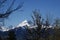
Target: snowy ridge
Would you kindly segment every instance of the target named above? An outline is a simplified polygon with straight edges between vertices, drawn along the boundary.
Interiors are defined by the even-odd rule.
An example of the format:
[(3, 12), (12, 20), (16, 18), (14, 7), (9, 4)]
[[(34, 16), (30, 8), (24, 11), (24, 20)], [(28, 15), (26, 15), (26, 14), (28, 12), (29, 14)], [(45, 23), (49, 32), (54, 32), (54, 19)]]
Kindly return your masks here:
[[(0, 27), (0, 31), (6, 31), (17, 28), (21, 27), (24, 28), (27, 26), (30, 28), (36, 28), (38, 26), (36, 25), (31, 24), (33, 23), (29, 23), (30, 21), (25, 20), (23, 21), (16, 26), (17, 27), (12, 27), (11, 29), (9, 28), (3, 27), (5, 26)], [(43, 24), (41, 28), (45, 28), (47, 26), (43, 26)], [(47, 27), (50, 28), (54, 28), (51, 26)]]
[(26, 19), (25, 21), (24, 21), (17, 26), (18, 27), (22, 27), (28, 25), (26, 26), (30, 26), (30, 25)]
[(0, 31), (8, 31), (10, 29), (5, 28), (7, 27), (1, 26), (0, 29)]
[(0, 31), (6, 31), (17, 28), (21, 27), (24, 28), (23, 26), (29, 26), (30, 28), (31, 24), (29, 24), (27, 20), (25, 20), (23, 21), (16, 26), (17, 27), (7, 28), (3, 26), (0, 27)]

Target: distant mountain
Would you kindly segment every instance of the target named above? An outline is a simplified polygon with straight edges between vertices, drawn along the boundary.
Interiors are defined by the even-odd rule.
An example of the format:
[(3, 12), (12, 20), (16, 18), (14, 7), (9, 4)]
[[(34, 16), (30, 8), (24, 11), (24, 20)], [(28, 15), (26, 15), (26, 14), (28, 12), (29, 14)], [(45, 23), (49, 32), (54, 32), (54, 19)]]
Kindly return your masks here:
[(19, 27), (28, 26), (29, 27), (33, 25), (31, 21), (24, 20), (24, 21), (20, 23), (15, 27)]
[[(36, 25), (32, 25), (34, 24), (30, 21), (25, 20), (20, 23), (15, 27), (11, 26), (8, 28), (7, 28), (3, 26), (0, 27), (0, 31), (6, 31), (17, 28), (22, 27), (22, 28), (26, 28), (28, 26), (30, 28), (36, 28), (38, 26)], [(43, 26), (42, 24), (42, 28), (45, 28), (47, 26)], [(52, 28), (52, 26), (47, 27), (50, 28)]]
[(32, 27), (33, 23), (30, 21), (25, 20), (20, 23), (15, 27), (11, 26), (12, 27), (7, 28), (3, 26), (0, 27), (0, 31), (6, 31), (17, 28), (21, 27), (24, 28), (27, 26), (30, 27)]
[[(17, 40), (27, 40), (28, 34), (29, 34), (28, 29), (25, 28), (28, 26), (31, 29), (31, 28), (36, 28), (37, 27), (37, 25), (34, 26), (33, 23), (31, 21), (24, 20), (23, 22), (20, 23), (16, 27), (12, 27), (11, 29), (8, 29), (4, 27), (0, 27), (0, 35), (2, 38), (5, 38), (8, 37), (8, 33), (9, 33), (9, 31), (14, 31), (16, 35)], [(42, 32), (42, 35), (41, 36), (44, 37), (45, 34), (44, 34), (44, 28), (45, 28), (45, 26), (44, 27), (42, 26), (43, 29), (41, 31)], [(53, 29), (48, 29), (48, 31), (46, 31), (51, 34), (52, 33), (53, 34)], [(52, 26), (49, 26), (49, 28), (51, 28)], [(33, 35), (35, 37), (36, 35), (35, 34)], [(33, 31), (33, 32), (35, 32)], [(51, 32), (51, 33), (50, 33)], [(43, 36), (42, 36), (43, 35)], [(4, 40), (5, 40), (5, 39)]]
[(6, 27), (2, 26), (0, 27), (0, 31), (8, 31), (8, 29)]

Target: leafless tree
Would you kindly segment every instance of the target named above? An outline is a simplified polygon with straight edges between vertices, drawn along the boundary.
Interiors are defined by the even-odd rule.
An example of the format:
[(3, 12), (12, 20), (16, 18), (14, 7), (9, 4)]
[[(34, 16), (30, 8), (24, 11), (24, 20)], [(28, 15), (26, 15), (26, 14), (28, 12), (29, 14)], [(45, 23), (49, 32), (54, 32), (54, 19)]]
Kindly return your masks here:
[[(4, 18), (8, 17), (11, 13), (17, 11), (17, 10), (22, 8), (23, 6), (23, 1), (21, 5), (20, 3), (15, 9), (11, 9), (13, 6), (16, 0), (13, 0), (11, 4), (8, 8), (7, 10), (3, 15), (1, 12), (0, 17), (0, 18)], [(1, 5), (7, 1), (8, 0), (4, 0), (4, 1), (0, 3)]]
[(58, 18), (56, 18), (54, 24), (56, 29), (57, 27), (59, 30), (60, 26), (60, 19)]
[(32, 18), (34, 22), (34, 25), (37, 25), (40, 29), (42, 25), (41, 22), (41, 16), (38, 10), (34, 10), (33, 13)]
[[(5, 12), (0, 13), (0, 19), (1, 21), (0, 21), (2, 23), (2, 26), (4, 26), (4, 20), (9, 17), (10, 14), (12, 14), (12, 12), (14, 12), (20, 9), (21, 10), (22, 7), (23, 7), (23, 4), (24, 2), (21, 2), (20, 4), (18, 4), (16, 8), (13, 8), (14, 6), (13, 6), (15, 4), (16, 0), (12, 0), (11, 3), (9, 4), (9, 6), (7, 5), (9, 7), (5, 10)], [(5, 4), (7, 4), (8, 0), (0, 0), (0, 10), (1, 8), (4, 8)], [(13, 9), (12, 8), (13, 8)], [(3, 11), (3, 10), (2, 10)], [(2, 19), (2, 20), (1, 20)]]
[(47, 15), (45, 23), (46, 28), (49, 27), (50, 23), (48, 22), (50, 21), (48, 15)]
[(32, 18), (35, 26), (36, 24), (37, 26), (37, 27), (35, 31), (36, 34), (37, 32), (37, 35), (36, 40), (39, 40), (40, 38), (40, 32), (42, 25), (42, 20), (39, 10), (34, 10), (33, 13)]

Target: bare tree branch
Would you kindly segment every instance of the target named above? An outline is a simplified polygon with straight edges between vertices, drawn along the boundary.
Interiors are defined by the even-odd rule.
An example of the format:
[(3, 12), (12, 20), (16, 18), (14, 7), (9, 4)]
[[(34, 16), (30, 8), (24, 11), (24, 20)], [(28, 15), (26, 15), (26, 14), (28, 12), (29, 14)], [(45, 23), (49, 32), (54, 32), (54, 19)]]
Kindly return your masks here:
[(31, 16), (33, 20), (34, 26), (36, 24), (35, 21), (34, 17), (32, 16)]
[(11, 10), (13, 9), (11, 9), (15, 2), (15, 0), (13, 0), (10, 6), (7, 10), (5, 14), (0, 14), (0, 18), (5, 18), (9, 16), (12, 12), (17, 11), (17, 10), (22, 8), (23, 7), (23, 3), (18, 5), (15, 9)]
[(8, 0), (2, 0), (4, 1), (0, 2), (0, 9), (2, 7), (3, 3), (4, 3)]
[(15, 2), (15, 0), (13, 0), (10, 6), (7, 10), (6, 13), (10, 11), (11, 11), (11, 9)]
[(33, 19), (34, 23), (38, 26), (38, 30), (40, 30), (42, 25), (41, 22), (41, 15), (40, 15), (38, 10), (34, 10), (33, 13)]
[(6, 12), (5, 14), (6, 18), (8, 14), (8, 17), (12, 12), (17, 11), (17, 10), (22, 8), (23, 6), (23, 2), (20, 6), (20, 4), (17, 6), (18, 7), (12, 10), (11, 9), (11, 8), (13, 5), (15, 1), (16, 0), (14, 0), (11, 5)]
[(11, 13), (17, 10), (22, 8), (23, 6), (23, 2), (22, 4), (17, 6), (18, 7), (14, 9), (10, 11), (8, 12)]

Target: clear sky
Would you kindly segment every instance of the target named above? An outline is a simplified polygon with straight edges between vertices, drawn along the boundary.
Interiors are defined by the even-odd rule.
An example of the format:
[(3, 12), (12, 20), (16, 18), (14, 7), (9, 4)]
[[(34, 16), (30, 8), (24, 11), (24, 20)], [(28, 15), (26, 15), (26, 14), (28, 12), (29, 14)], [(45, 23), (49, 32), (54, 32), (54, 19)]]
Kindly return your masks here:
[[(32, 19), (31, 16), (33, 10), (35, 9), (39, 9), (42, 16), (44, 19), (46, 16), (46, 14), (49, 14), (49, 17), (51, 14), (51, 18), (54, 18), (59, 17), (60, 19), (60, 0), (16, 0), (15, 4), (13, 8), (15, 8), (17, 4), (21, 3), (19, 2), (24, 2), (24, 4), (22, 10), (24, 11), (17, 10), (17, 11), (12, 13), (9, 17), (9, 18), (5, 20), (5, 25), (7, 26), (8, 24), (8, 26), (12, 25), (15, 26), (19, 24), (21, 22), (25, 20), (31, 20)], [(6, 3), (9, 4), (10, 4), (11, 0)], [(4, 8), (6, 9), (7, 8), (7, 4)]]

